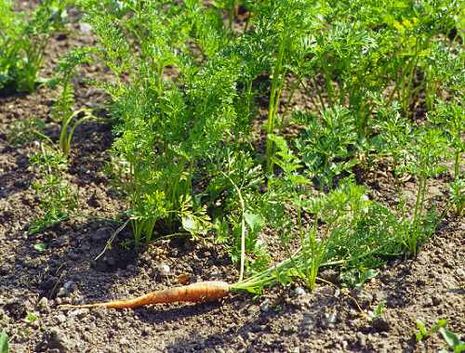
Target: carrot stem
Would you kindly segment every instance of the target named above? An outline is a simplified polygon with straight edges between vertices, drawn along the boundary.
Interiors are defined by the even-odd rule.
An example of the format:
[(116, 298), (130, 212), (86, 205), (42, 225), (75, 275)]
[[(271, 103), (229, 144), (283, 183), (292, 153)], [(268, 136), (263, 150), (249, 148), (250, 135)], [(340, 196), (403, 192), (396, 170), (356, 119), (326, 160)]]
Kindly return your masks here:
[(241, 248), (240, 267), (239, 282), (243, 281), (244, 277), (245, 269), (246, 245), (246, 233), (245, 210), (245, 204), (240, 188), (236, 184), (230, 177), (230, 176), (225, 173), (221, 171), (221, 172), (230, 182), (232, 184), (238, 195), (241, 209)]

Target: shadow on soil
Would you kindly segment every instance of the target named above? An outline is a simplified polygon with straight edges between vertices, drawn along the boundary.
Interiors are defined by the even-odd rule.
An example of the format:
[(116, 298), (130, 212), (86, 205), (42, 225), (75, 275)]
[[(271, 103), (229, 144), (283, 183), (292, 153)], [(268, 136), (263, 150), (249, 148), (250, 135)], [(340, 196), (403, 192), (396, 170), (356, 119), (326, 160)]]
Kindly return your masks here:
[[(178, 339), (166, 348), (167, 352), (173, 353), (190, 351), (191, 352), (208, 350), (212, 352), (217, 351), (221, 348), (226, 350), (230, 347), (238, 347), (239, 340), (245, 343), (251, 336), (258, 333), (262, 330), (269, 330), (267, 326), (282, 314), (277, 311), (272, 311), (261, 312), (256, 316), (250, 317), (247, 321), (242, 324), (229, 325), (225, 325), (224, 329), (218, 328), (218, 325), (214, 325), (217, 332), (207, 335), (192, 334), (185, 338)], [(186, 308), (183, 310), (175, 310), (168, 314), (169, 320), (173, 320), (181, 322), (184, 316), (190, 317), (215, 310), (217, 315), (217, 319), (221, 319), (222, 312), (218, 310), (219, 304), (207, 304), (196, 308)], [(235, 306), (238, 310), (240, 306), (246, 306), (241, 299), (233, 300), (227, 304)], [(262, 341), (259, 346), (263, 345)]]
[(72, 157), (69, 169), (70, 174), (75, 175), (80, 186), (92, 183), (103, 183), (107, 181), (106, 177), (92, 173), (88, 171), (98, 171), (102, 172), (109, 160), (108, 151), (112, 145), (113, 139), (110, 126), (106, 123), (89, 121), (77, 128), (73, 140), (71, 147), (71, 153)]
[(33, 174), (27, 170), (28, 158), (25, 154), (21, 153), (16, 150), (12, 150), (9, 146), (3, 148), (0, 152), (0, 154), (13, 154), (15, 161), (16, 166), (11, 170), (0, 174), (0, 199), (5, 199), (18, 192), (25, 190), (29, 188), (31, 184), (31, 180), (33, 179)]
[[(89, 298), (108, 298), (113, 284), (122, 277), (128, 276), (128, 272), (117, 271), (136, 263), (141, 252), (130, 251), (115, 245), (98, 260), (94, 260), (104, 247), (113, 230), (117, 228), (115, 222), (96, 220), (72, 226), (57, 226), (39, 234), (25, 238), (22, 234), (12, 234), (14, 238), (21, 239), (16, 248), (15, 255), (1, 267), (0, 293), (36, 293), (38, 298), (43, 297), (50, 299), (66, 296), (64, 292), (71, 293), (75, 291), (77, 287)], [(5, 309), (14, 317), (23, 318), (25, 305), (18, 301), (13, 300)], [(130, 234), (122, 231), (115, 243), (124, 242)], [(46, 245), (45, 251), (38, 251), (33, 245), (41, 243)], [(117, 272), (109, 277), (108, 272)]]

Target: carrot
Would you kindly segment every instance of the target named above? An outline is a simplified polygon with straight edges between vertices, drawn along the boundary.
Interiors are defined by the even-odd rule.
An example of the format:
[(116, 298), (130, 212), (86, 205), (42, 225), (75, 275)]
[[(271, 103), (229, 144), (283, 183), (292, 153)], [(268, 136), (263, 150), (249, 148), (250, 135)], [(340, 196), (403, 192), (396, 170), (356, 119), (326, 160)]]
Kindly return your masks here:
[(205, 281), (183, 286), (166, 289), (152, 292), (136, 298), (125, 300), (118, 300), (106, 302), (78, 305), (65, 305), (65, 307), (80, 308), (87, 308), (100, 307), (121, 309), (126, 308), (136, 308), (147, 305), (167, 303), (184, 302), (204, 302), (217, 300), (229, 294), (231, 287), (228, 283), (220, 281)]

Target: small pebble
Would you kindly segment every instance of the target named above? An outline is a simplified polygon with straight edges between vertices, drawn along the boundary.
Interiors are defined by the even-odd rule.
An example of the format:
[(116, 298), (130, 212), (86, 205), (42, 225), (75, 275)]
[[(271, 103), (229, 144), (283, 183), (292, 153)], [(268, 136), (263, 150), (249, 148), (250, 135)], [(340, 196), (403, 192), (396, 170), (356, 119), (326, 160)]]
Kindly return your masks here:
[(170, 274), (170, 267), (166, 264), (163, 263), (158, 266), (159, 275), (160, 274), (162, 276), (169, 276)]
[(124, 346), (126, 346), (130, 345), (130, 341), (125, 337), (121, 338), (119, 343)]
[(296, 329), (291, 325), (285, 324), (282, 328), (282, 332), (289, 334), (290, 333), (295, 333)]
[(60, 287), (57, 293), (57, 297), (63, 297), (67, 296), (68, 292), (66, 289), (67, 288), (61, 287)]
[(68, 313), (68, 317), (76, 317), (80, 319), (81, 319), (86, 316), (89, 312), (89, 309), (83, 308), (79, 309), (73, 310)]
[(337, 313), (335, 312), (327, 312), (329, 313), (325, 313), (326, 323), (329, 325), (333, 325), (337, 320)]
[(47, 298), (45, 297), (43, 297), (38, 301), (37, 306), (40, 311), (45, 312), (49, 310), (49, 302)]
[(442, 301), (440, 297), (436, 295), (435, 294), (432, 298), (432, 304), (435, 306), (439, 305), (440, 303), (441, 305), (441, 301)]
[(250, 305), (246, 310), (248, 316), (251, 317), (255, 316), (257, 313), (259, 309), (254, 305)]
[(67, 321), (67, 319), (65, 315), (63, 314), (58, 314), (56, 317), (56, 318), (59, 323), (63, 323)]
[(86, 34), (90, 34), (92, 30), (92, 26), (90, 24), (86, 23), (80, 23), (79, 28), (82, 33)]
[(260, 305), (260, 309), (262, 312), (266, 312), (270, 310), (270, 303), (269, 299), (265, 299)]
[(361, 347), (365, 347), (367, 342), (366, 340), (366, 336), (362, 333), (361, 332), (357, 332), (356, 335), (358, 342)]
[[(60, 352), (71, 352), (73, 351), (75, 347), (75, 343), (66, 336), (65, 332), (55, 327), (50, 330), (49, 334), (48, 347), (50, 352), (52, 349), (56, 349)], [(65, 319), (66, 321), (66, 316)]]
[(63, 286), (64, 289), (65, 287), (65, 290), (69, 292), (73, 292), (76, 288), (76, 286), (77, 286), (75, 282), (71, 280), (70, 280), (66, 282), (65, 282)]
[(299, 297), (300, 296), (302, 296), (306, 294), (306, 291), (301, 287), (296, 287), (294, 291), (294, 294)]

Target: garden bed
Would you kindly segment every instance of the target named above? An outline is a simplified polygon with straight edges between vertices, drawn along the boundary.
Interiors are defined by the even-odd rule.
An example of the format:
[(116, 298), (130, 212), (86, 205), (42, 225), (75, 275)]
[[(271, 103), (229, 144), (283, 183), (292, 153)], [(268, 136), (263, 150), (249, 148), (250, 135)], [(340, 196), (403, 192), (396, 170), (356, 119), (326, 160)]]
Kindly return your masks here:
[[(449, 211), (439, 224), (435, 233), (420, 249), (417, 257), (392, 259), (376, 271), (379, 273), (361, 287), (347, 288), (339, 282), (338, 273), (331, 268), (321, 270), (316, 289), (311, 293), (302, 282), (268, 288), (259, 296), (243, 293), (235, 294), (213, 303), (160, 305), (133, 310), (65, 309), (58, 305), (131, 297), (167, 287), (205, 280), (222, 280), (233, 284), (239, 276), (237, 264), (232, 262), (227, 245), (215, 243), (213, 236), (163, 238), (141, 246), (138, 251), (128, 245), (133, 237), (129, 226), (119, 234), (110, 249), (96, 259), (120, 224), (115, 221), (128, 207), (104, 171), (110, 160), (109, 150), (113, 141), (112, 127), (106, 121), (85, 122), (76, 129), (65, 179), (78, 190), (78, 211), (76, 215), (50, 228), (31, 235), (27, 233), (31, 220), (36, 217), (39, 201), (31, 186), (38, 173), (30, 167), (29, 155), (40, 150), (39, 143), (13, 145), (9, 137), (14, 121), (35, 117), (45, 122), (47, 135), (57, 140), (60, 126), (49, 117), (57, 93), (51, 88), (41, 87), (31, 94), (11, 94), (0, 97), (0, 271), (0, 329), (5, 329), (10, 339), (11, 352), (340, 352), (435, 352), (447, 345), (438, 333), (418, 343), (415, 338), (416, 321), (421, 320), (429, 328), (440, 319), (446, 319), (448, 330), (465, 334), (465, 220)], [(47, 47), (43, 76), (50, 75), (59, 57), (72, 48), (91, 44), (95, 41), (85, 27), (74, 21), (66, 34), (54, 35)], [(104, 112), (105, 93), (80, 78), (100, 78), (110, 75), (102, 66), (88, 64), (80, 68), (75, 82), (77, 103)], [(360, 171), (356, 178), (370, 187), (369, 197), (389, 205), (398, 203), (395, 194), (396, 186), (389, 170), (377, 169)], [(429, 180), (426, 197), (443, 209), (448, 191), (448, 175)], [(403, 182), (408, 205), (414, 205), (417, 185), (414, 177)], [(275, 260), (285, 258), (288, 254), (278, 245), (273, 255)]]

